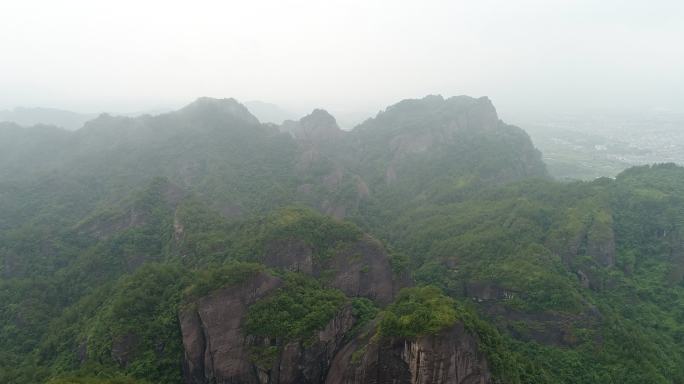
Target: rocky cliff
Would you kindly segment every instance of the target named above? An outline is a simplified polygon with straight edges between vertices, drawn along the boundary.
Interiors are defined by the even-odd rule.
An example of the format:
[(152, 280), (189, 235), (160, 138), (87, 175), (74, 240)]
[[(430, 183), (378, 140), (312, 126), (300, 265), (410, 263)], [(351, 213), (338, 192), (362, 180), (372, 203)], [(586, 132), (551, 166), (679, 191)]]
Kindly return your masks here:
[(357, 338), (344, 347), (337, 355), (325, 383), (330, 384), (390, 383), (405, 384), (483, 384), (492, 382), (491, 376), (485, 356), (479, 349), (477, 338), (466, 331), (461, 322), (435, 335), (423, 336), (413, 339), (394, 338), (382, 339), (369, 338), (369, 333)]
[(282, 285), (281, 279), (261, 273), (235, 287), (224, 288), (198, 300), (180, 313), (179, 317), (183, 339), (184, 353), (183, 371), (185, 382), (189, 384), (220, 383), (257, 383), (254, 367), (250, 364), (249, 355), (250, 340), (242, 332), (242, 326), (249, 306)]
[(302, 272), (320, 278), (325, 275), (328, 286), (338, 289), (351, 297), (364, 297), (372, 300), (382, 305), (388, 304), (400, 289), (409, 285), (409, 278), (401, 274), (395, 274), (392, 267), (390, 257), (379, 241), (365, 234), (359, 240), (335, 250), (332, 254), (322, 260), (315, 260), (312, 247), (302, 240), (293, 238), (272, 242), (267, 248), (266, 255), (262, 261), (265, 265), (297, 272)]
[(249, 306), (272, 293), (283, 284), (282, 280), (265, 273), (259, 273), (239, 285), (218, 290), (188, 305), (179, 315), (185, 353), (183, 367), (185, 383), (192, 384), (219, 383), (322, 383), (325, 379), (330, 363), (356, 321), (351, 305), (344, 305), (333, 318), (310, 338), (305, 340), (288, 340), (250, 335), (244, 328)]
[(373, 337), (376, 325), (372, 323), (360, 330), (354, 327), (358, 320), (351, 306), (346, 305), (321, 329), (307, 340), (287, 340), (249, 335), (244, 327), (249, 306), (258, 300), (267, 296), (282, 285), (282, 280), (264, 273), (260, 273), (237, 286), (221, 289), (189, 305), (179, 315), (185, 352), (183, 367), (185, 384), (280, 383), (286, 384), (305, 383), (354, 384), (370, 383), (443, 384), (483, 384), (491, 382), (491, 376), (485, 356), (478, 347), (478, 338), (469, 333), (460, 322), (438, 334), (418, 337), (413, 339)]
[(361, 163), (374, 163), (381, 159), (384, 166), (384, 178), (386, 183), (391, 184), (417, 172), (432, 177), (426, 177), (424, 188), (437, 178), (448, 176), (461, 176), (476, 170), (478, 176), (492, 183), (503, 183), (527, 177), (546, 177), (547, 173), (539, 152), (534, 147), (529, 137), (522, 129), (506, 124), (500, 120), (492, 103), (487, 97), (475, 98), (464, 96), (451, 97), (446, 99), (439, 95), (432, 95), (419, 99), (403, 100), (356, 127), (351, 133), (359, 143), (363, 143), (363, 148), (357, 156)]
[(367, 235), (362, 235), (359, 239), (344, 245), (340, 243), (333, 252), (322, 260), (305, 241), (293, 238), (272, 242), (266, 248), (266, 257), (261, 261), (266, 265), (281, 271), (314, 277), (322, 284), (321, 289), (335, 289), (344, 293), (348, 300), (310, 336), (266, 336), (262, 334), (250, 334), (250, 307), (262, 300), (269, 300), (287, 291), (289, 282), (261, 271), (241, 283), (216, 290), (185, 305), (179, 316), (185, 353), (183, 367), (185, 384), (270, 383), (399, 383), (416, 384), (439, 383), (490, 383), (490, 374), (484, 354), (479, 350), (477, 337), (469, 333), (460, 322), (438, 333), (410, 338), (380, 337), (376, 321), (368, 322), (352, 303), (351, 298), (371, 299), (376, 305), (384, 306), (393, 302), (399, 289), (410, 285), (407, 280), (393, 271), (390, 258), (381, 243)]

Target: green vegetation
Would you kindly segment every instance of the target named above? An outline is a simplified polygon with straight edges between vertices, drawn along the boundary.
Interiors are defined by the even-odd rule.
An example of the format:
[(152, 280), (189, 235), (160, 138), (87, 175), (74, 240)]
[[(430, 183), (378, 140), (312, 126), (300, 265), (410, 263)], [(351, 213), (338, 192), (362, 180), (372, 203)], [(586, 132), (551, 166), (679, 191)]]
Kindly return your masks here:
[(354, 316), (357, 320), (355, 327), (360, 328), (374, 318), (378, 313), (378, 309), (376, 305), (370, 300), (366, 298), (361, 297), (359, 298), (354, 298), (352, 301), (352, 312)]
[[(412, 338), (438, 333), (461, 320), (479, 339), (496, 379), (504, 383), (684, 383), (684, 168), (669, 164), (631, 168), (612, 179), (567, 183), (550, 181), (525, 132), (499, 122), (487, 100), (433, 97), (399, 103), (349, 133), (335, 138), (334, 145), (300, 142), (244, 115), (204, 100), (173, 114), (135, 119), (102, 116), (77, 133), (58, 133), (46, 128), (0, 130), (0, 382), (9, 384), (122, 383), (180, 384), (183, 353), (177, 311), (219, 288), (234, 286), (262, 271), (284, 278), (285, 286), (250, 307), (245, 330), (254, 337), (306, 342), (348, 304), (358, 322), (347, 338), (376, 318), (380, 336)], [(390, 254), (394, 274), (411, 277), (416, 287), (403, 290), (393, 303), (382, 309), (368, 299), (351, 298), (324, 285), (333, 270), (317, 270), (329, 256), (359, 242), (365, 232), (380, 240)], [(263, 261), (280, 251), (310, 252), (318, 279), (264, 267)], [(249, 355), (259, 366), (268, 367), (278, 356), (280, 344), (252, 348)], [(306, 207), (346, 216), (346, 221), (334, 219)], [(373, 265), (360, 268), (363, 274), (374, 271)], [(364, 352), (356, 352), (352, 359), (358, 363)]]
[(257, 261), (269, 251), (268, 246), (295, 239), (308, 245), (313, 251), (314, 257), (320, 260), (324, 259), (340, 247), (358, 240), (362, 234), (361, 230), (352, 223), (340, 221), (316, 213), (310, 209), (302, 207), (284, 207), (261, 219), (250, 221), (240, 227), (232, 254), (237, 258)]
[(446, 296), (438, 289), (434, 287), (427, 286), (425, 287), (409, 288), (402, 290), (394, 303), (386, 308), (379, 326), (379, 334), (384, 337), (394, 337), (413, 338), (418, 336), (434, 334), (454, 324), (457, 319), (454, 300)]
[(147, 264), (131, 275), (122, 277), (113, 288), (104, 287), (83, 298), (60, 318), (56, 320), (38, 351), (42, 365), (50, 365), (55, 372), (68, 372), (79, 368), (81, 359), (99, 363), (90, 370), (116, 372), (124, 372), (131, 377), (144, 378), (156, 383), (178, 383), (180, 375), (179, 359), (183, 354), (177, 315), (182, 293), (193, 277), (177, 265), (165, 264)]
[(195, 280), (185, 291), (185, 296), (186, 300), (192, 300), (206, 295), (215, 290), (223, 287), (236, 285), (244, 281), (260, 272), (265, 271), (265, 267), (261, 264), (241, 262), (230, 262), (224, 265), (212, 265), (197, 272)]
[[(579, 317), (570, 329), (551, 320), (534, 325), (532, 321), (517, 322), (506, 317), (488, 318), (496, 327), (482, 320), (467, 320), (466, 310), (458, 310), (480, 336), (497, 376), (511, 383), (681, 382), (683, 373), (684, 352), (681, 348), (684, 262), (681, 242), (684, 219), (684, 173), (682, 168), (666, 165), (630, 169), (613, 181), (604, 179), (589, 183), (566, 184), (527, 182), (484, 191), (460, 203), (438, 204), (432, 210), (426, 202), (398, 222), (390, 241), (403, 247), (417, 261), (416, 280), (439, 286), (454, 297), (466, 299), (463, 284), (469, 281), (491, 281), (514, 293), (514, 298), (497, 300), (497, 304), (522, 317), (552, 316)], [(548, 332), (561, 329), (566, 340), (540, 342), (533, 332)], [(580, 270), (588, 276), (591, 287), (586, 289), (572, 272)], [(616, 267), (603, 263), (613, 245), (613, 231)], [(507, 333), (521, 326), (541, 327), (531, 332)], [(594, 324), (585, 316), (601, 316)]]
[(322, 329), (335, 315), (347, 300), (344, 294), (336, 290), (324, 289), (315, 280), (296, 274), (287, 274), (285, 288), (280, 289), (272, 296), (257, 302), (250, 307), (244, 329), (250, 334), (267, 337), (278, 337), (286, 340), (301, 339), (308, 339), (312, 336), (314, 331)]

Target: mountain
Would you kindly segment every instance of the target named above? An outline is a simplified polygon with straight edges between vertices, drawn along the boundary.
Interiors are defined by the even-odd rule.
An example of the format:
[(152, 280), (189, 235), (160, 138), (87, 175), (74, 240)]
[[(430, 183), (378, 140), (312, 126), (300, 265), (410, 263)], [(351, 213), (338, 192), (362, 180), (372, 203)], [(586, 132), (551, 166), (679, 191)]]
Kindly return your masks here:
[(95, 117), (93, 114), (84, 114), (63, 110), (48, 108), (30, 108), (18, 107), (11, 110), (0, 110), (0, 122), (12, 122), (24, 126), (31, 126), (39, 124), (59, 126), (67, 130), (76, 130), (82, 127), (85, 122)]
[(631, 168), (614, 179), (567, 183), (552, 180), (526, 132), (501, 121), (489, 98), (430, 96), (395, 103), (350, 131), (340, 129), (334, 116), (323, 110), (277, 125), (263, 123), (235, 99), (201, 98), (179, 110), (155, 116), (123, 117), (101, 115), (73, 132), (49, 126), (22, 127), (8, 123), (0, 124), (0, 317), (0, 383), (383, 383), (676, 383), (684, 381), (684, 168), (669, 164)]

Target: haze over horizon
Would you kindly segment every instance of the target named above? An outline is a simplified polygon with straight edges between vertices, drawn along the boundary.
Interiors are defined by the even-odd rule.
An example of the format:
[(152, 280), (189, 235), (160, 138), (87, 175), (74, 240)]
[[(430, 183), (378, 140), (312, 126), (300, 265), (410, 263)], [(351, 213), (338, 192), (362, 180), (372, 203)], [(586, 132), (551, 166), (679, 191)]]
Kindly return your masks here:
[(684, 0), (327, 0), (165, 1), (0, 0), (0, 384), (605, 384), (684, 384), (684, 48)]
[(520, 2), (482, 1), (363, 2), (359, 1), (258, 1), (239, 3), (201, 1), (192, 3), (169, 1), (99, 3), (79, 0), (56, 2), (30, 0), (0, 4), (0, 45), (4, 51), (0, 66), (0, 110), (18, 107), (52, 107), (84, 113), (100, 112), (129, 113), (133, 111), (177, 108), (201, 96), (234, 97), (241, 101), (263, 100), (297, 112), (320, 107), (336, 112), (371, 114), (401, 99), (421, 97), (427, 94), (489, 96), (503, 115), (541, 111), (574, 112), (590, 110), (665, 110), (681, 112), (684, 99), (684, 51), (674, 44), (684, 39), (684, 5), (677, 1), (555, 1), (525, 0)]

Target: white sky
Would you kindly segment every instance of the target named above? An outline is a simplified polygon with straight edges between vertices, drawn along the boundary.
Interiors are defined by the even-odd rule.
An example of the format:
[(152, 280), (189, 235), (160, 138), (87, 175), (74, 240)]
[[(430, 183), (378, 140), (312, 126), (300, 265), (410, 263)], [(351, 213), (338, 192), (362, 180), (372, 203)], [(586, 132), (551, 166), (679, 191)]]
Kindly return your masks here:
[(323, 107), (333, 110), (376, 110), (404, 98), (428, 94), (490, 96), (498, 108), (509, 111), (542, 109), (569, 111), (591, 108), (684, 110), (684, 0), (532, 0), (298, 1), (284, 0), (200, 1), (0, 0), (0, 109), (27, 106), (55, 107), (84, 112), (112, 111), (121, 112), (182, 105), (200, 96), (235, 97), (241, 100), (263, 100), (291, 108)]

